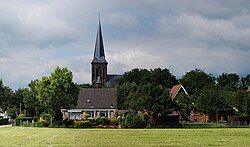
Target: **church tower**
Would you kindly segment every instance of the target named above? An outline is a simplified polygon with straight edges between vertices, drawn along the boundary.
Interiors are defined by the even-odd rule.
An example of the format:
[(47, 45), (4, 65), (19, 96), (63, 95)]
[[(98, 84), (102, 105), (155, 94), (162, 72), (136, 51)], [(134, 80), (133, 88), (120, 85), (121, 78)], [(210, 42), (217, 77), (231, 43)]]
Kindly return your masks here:
[(106, 84), (107, 80), (107, 66), (108, 62), (105, 59), (104, 45), (103, 42), (101, 26), (100, 17), (99, 18), (99, 23), (97, 33), (95, 46), (94, 55), (93, 59), (91, 63), (92, 69), (92, 85), (102, 86)]

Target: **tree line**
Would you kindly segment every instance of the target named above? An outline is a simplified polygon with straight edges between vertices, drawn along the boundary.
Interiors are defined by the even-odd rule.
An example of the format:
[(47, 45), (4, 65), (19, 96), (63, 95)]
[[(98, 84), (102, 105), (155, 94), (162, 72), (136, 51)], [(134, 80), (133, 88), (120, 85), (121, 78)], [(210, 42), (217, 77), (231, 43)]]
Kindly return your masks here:
[(52, 72), (49, 76), (45, 76), (40, 79), (33, 80), (28, 84), (28, 88), (20, 88), (13, 92), (8, 86), (4, 86), (2, 80), (0, 82), (0, 107), (3, 111), (7, 111), (12, 118), (16, 118), (20, 114), (24, 113), (28, 116), (33, 117), (37, 116), (38, 117), (43, 113), (49, 114), (53, 120), (57, 121), (62, 120), (62, 116), (61, 109), (66, 109), (71, 108), (77, 104), (77, 99), (79, 91), (79, 88), (77, 84), (73, 82), (73, 75), (71, 71), (66, 68), (61, 68), (57, 67), (54, 72)]
[[(118, 109), (123, 109), (137, 111), (143, 111), (151, 114), (152, 118), (148, 118), (152, 123), (159, 124), (164, 120), (165, 116), (169, 115), (172, 111), (179, 111), (184, 115), (189, 114), (191, 110), (196, 110), (208, 115), (212, 115), (224, 110), (231, 109), (236, 110), (238, 116), (250, 116), (250, 95), (247, 89), (250, 84), (250, 75), (242, 77), (234, 73), (224, 73), (216, 77), (199, 69), (195, 69), (186, 73), (178, 80), (167, 68), (143, 69), (136, 68), (124, 73), (124, 74), (116, 83), (114, 87), (117, 89), (118, 105)], [(61, 108), (62, 109), (74, 108), (75, 105), (76, 107), (79, 88), (93, 88), (93, 86), (89, 84), (77, 84), (73, 82), (73, 76), (71, 71), (66, 68), (61, 68), (57, 67), (51, 74), (40, 79), (33, 80), (29, 83), (27, 88), (20, 88), (15, 91), (4, 85), (2, 79), (0, 82), (0, 108), (4, 111), (6, 111), (14, 118), (25, 111), (26, 115), (32, 117), (41, 115), (43, 113), (47, 113), (51, 115), (54, 120), (62, 120)], [(174, 101), (169, 95), (169, 90), (175, 85), (179, 83), (183, 85), (189, 94), (187, 95), (180, 93)]]
[[(250, 93), (246, 91), (250, 83), (250, 77), (249, 73), (246, 77), (241, 77), (234, 73), (223, 73), (217, 77), (207, 73), (199, 69), (195, 69), (186, 73), (179, 79), (172, 75), (168, 69), (155, 68), (150, 70), (144, 69), (134, 69), (125, 73), (122, 78), (118, 80), (116, 87), (118, 91), (118, 105), (119, 109), (126, 109), (140, 111), (147, 111), (152, 112), (153, 120), (155, 124), (159, 123), (163, 120), (164, 116), (168, 116), (173, 111), (181, 112), (184, 117), (190, 114), (191, 110), (195, 110), (208, 115), (214, 115), (225, 110), (235, 110), (238, 116), (250, 117)], [(173, 100), (169, 94), (170, 89), (177, 84), (182, 84), (188, 93), (188, 95), (181, 93)]]

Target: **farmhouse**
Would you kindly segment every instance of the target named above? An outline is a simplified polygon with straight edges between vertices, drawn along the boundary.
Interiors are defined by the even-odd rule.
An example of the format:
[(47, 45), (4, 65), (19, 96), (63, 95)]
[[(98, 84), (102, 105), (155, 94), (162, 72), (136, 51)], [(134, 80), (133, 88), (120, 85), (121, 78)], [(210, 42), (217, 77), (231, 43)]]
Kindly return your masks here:
[[(63, 118), (66, 119), (66, 118), (73, 119), (94, 119), (99, 117), (103, 117), (110, 118), (114, 117), (117, 110), (117, 99), (116, 90), (113, 88), (109, 88), (110, 87), (115, 83), (118, 78), (122, 76), (123, 75), (111, 74), (107, 74), (107, 67), (108, 63), (105, 58), (104, 44), (103, 41), (101, 25), (100, 18), (97, 33), (95, 47), (93, 60), (91, 62), (91, 66), (92, 68), (91, 73), (92, 77), (91, 79), (92, 85), (96, 85), (96, 88), (90, 89), (81, 89), (79, 92), (77, 105), (74, 109), (62, 110), (63, 112)], [(106, 86), (107, 88), (103, 88), (101, 87)]]

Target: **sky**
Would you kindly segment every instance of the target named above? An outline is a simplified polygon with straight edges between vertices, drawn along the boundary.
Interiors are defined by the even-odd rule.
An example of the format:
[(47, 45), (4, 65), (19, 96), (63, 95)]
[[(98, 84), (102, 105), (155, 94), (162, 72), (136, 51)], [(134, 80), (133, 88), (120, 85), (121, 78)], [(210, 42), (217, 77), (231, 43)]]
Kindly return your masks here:
[(134, 68), (145, 68), (150, 69), (159, 67), (170, 69), (171, 73), (180, 78), (187, 72), (197, 68), (217, 76), (224, 72), (229, 73), (236, 73), (241, 76), (245, 76), (250, 73), (250, 0), (244, 0), (146, 0), (33, 0), (0, 0), (0, 76), (5, 84), (13, 89), (26, 87), (31, 80), (39, 79), (44, 76), (48, 76), (54, 70), (56, 66), (62, 67), (66, 67), (73, 72), (74, 80), (77, 83), (90, 83), (91, 75), (90, 76), (91, 67), (90, 63), (93, 57), (95, 40), (98, 24), (98, 11), (101, 11), (101, 16), (106, 58), (108, 62), (108, 73), (116, 74), (121, 74)]

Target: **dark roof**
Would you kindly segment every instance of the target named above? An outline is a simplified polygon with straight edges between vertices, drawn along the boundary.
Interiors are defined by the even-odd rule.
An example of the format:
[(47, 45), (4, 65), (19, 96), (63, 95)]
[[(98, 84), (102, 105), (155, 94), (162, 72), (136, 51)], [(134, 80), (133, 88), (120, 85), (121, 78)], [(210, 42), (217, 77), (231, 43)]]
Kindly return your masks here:
[(108, 74), (107, 77), (108, 81), (107, 79), (106, 85), (111, 87), (112, 86), (116, 83), (118, 79), (122, 77), (123, 75), (112, 74)]
[(103, 63), (107, 64), (107, 61), (105, 59), (104, 47), (102, 34), (101, 23), (99, 18), (99, 24), (97, 32), (96, 41), (95, 46), (94, 57), (91, 63)]
[(116, 89), (81, 89), (79, 92), (78, 100), (76, 108), (79, 109), (92, 109), (90, 108), (97, 109), (104, 109), (117, 108), (117, 93)]

